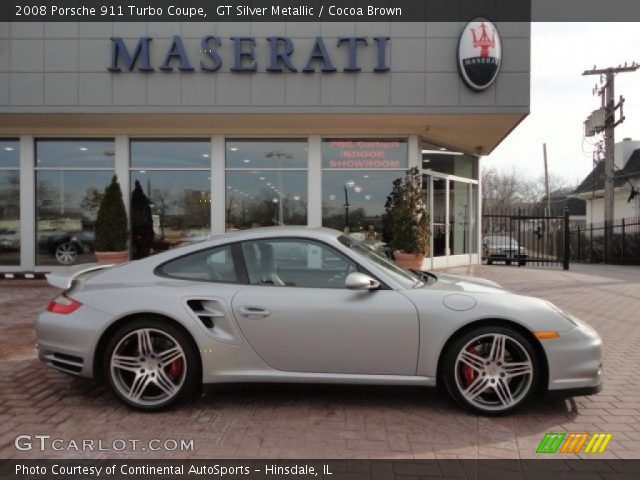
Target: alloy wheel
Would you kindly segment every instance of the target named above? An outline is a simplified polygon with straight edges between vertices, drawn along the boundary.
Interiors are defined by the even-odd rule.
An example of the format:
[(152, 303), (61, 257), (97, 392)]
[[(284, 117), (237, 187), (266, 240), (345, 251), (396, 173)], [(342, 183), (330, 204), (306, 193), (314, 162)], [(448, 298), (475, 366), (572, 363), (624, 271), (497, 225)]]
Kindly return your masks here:
[(77, 248), (73, 244), (69, 243), (62, 243), (56, 248), (55, 252), (56, 260), (61, 264), (65, 265), (69, 265), (73, 264), (76, 260), (78, 255)]
[(179, 394), (185, 381), (188, 366), (185, 353), (179, 342), (167, 332), (151, 328), (141, 328), (130, 332), (121, 339), (113, 350), (110, 360), (110, 373), (115, 387), (121, 395), (134, 405), (149, 407), (158, 406), (169, 402)]
[(531, 389), (534, 373), (533, 361), (526, 348), (517, 340), (511, 336), (499, 333), (491, 333), (477, 336), (463, 346), (460, 350), (455, 361), (454, 369), (455, 381), (460, 395), (471, 405), (479, 410), (497, 412), (507, 410), (519, 404), (527, 395)]

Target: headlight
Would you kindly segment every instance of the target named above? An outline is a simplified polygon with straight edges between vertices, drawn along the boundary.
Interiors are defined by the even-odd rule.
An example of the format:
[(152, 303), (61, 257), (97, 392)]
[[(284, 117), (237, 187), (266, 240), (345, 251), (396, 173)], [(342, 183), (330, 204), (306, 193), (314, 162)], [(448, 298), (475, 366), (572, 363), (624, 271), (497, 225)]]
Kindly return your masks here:
[(571, 315), (568, 314), (552, 303), (551, 302), (547, 302), (547, 303), (551, 308), (568, 321), (573, 325), (576, 327), (580, 326), (579, 325), (574, 319)]

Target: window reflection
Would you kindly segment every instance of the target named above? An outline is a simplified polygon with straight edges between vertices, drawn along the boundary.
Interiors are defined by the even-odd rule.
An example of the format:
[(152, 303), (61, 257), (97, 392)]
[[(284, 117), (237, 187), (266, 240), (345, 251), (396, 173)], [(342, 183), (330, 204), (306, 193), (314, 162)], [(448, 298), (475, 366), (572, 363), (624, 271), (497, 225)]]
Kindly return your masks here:
[(131, 202), (130, 206), (132, 259), (138, 259), (183, 244), (202, 240), (210, 237), (211, 225), (211, 145), (209, 139), (173, 139), (138, 139), (131, 141), (131, 166), (136, 169), (131, 171)]
[(449, 219), (450, 227), (450, 255), (456, 255), (470, 253), (469, 246), (469, 184), (451, 180), (449, 188), (450, 190)]
[(37, 265), (69, 265), (80, 263), (95, 262), (94, 250), (95, 246), (94, 226), (102, 195), (114, 174), (115, 143), (113, 139), (37, 139), (36, 144), (36, 210), (37, 250), (36, 261)]
[(211, 206), (210, 173), (200, 171), (157, 171), (135, 170), (131, 172), (132, 191), (131, 204), (132, 258), (141, 258), (183, 244), (198, 241), (209, 237), (211, 229)]
[(348, 227), (351, 232), (371, 232), (371, 225), (378, 238), (382, 239), (383, 225), (383, 217), (385, 213), (385, 205), (387, 197), (392, 191), (394, 181), (403, 176), (403, 171), (378, 171), (356, 170), (343, 171), (337, 170), (324, 170), (323, 175), (323, 226), (343, 230)]
[(226, 208), (227, 228), (231, 230), (282, 225), (307, 225), (307, 171), (280, 171), (268, 170), (270, 171), (228, 171), (226, 177)]
[(307, 180), (308, 148), (306, 139), (251, 139), (249, 140), (227, 140), (226, 145), (226, 228), (230, 230), (282, 225), (307, 225)]
[(38, 139), (36, 146), (36, 168), (114, 168), (115, 147), (113, 139), (77, 139), (72, 140), (62, 139)]
[(226, 140), (226, 168), (254, 169), (265, 168), (285, 168), (306, 169), (308, 161), (308, 148), (306, 140), (288, 139), (255, 139), (243, 140)]
[(44, 170), (36, 172), (37, 238), (38, 242), (37, 257), (37, 265), (69, 265), (80, 263), (95, 262), (94, 250), (95, 246), (94, 225), (101, 198), (114, 173), (113, 171), (88, 171)]
[(210, 161), (211, 145), (209, 140), (205, 139), (138, 139), (131, 142), (131, 168), (195, 168), (210, 169)]
[(0, 168), (13, 168), (20, 169), (19, 146), (19, 140), (15, 139), (0, 139)]
[(0, 265), (18, 265), (20, 262), (20, 197), (19, 170), (5, 170), (0, 172)]

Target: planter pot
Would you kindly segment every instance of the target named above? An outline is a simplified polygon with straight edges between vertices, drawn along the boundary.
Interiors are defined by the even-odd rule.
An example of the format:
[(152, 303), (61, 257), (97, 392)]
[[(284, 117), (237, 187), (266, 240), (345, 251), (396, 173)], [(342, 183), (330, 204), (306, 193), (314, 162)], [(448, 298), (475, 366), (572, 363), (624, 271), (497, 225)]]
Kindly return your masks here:
[(401, 267), (408, 269), (414, 269), (418, 270), (422, 269), (422, 267), (425, 256), (424, 254), (410, 254), (398, 251), (394, 251), (394, 258), (397, 264)]
[(120, 264), (129, 261), (129, 253), (126, 249), (125, 251), (107, 252), (94, 252), (97, 259), (97, 263), (101, 265)]

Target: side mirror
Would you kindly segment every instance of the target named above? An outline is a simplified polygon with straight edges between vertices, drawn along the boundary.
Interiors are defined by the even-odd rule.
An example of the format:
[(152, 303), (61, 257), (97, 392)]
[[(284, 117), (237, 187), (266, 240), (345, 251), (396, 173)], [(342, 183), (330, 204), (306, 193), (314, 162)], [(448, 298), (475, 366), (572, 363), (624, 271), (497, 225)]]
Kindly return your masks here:
[(347, 289), (354, 290), (374, 290), (380, 288), (380, 282), (363, 273), (355, 272), (348, 275), (345, 281), (345, 285)]

